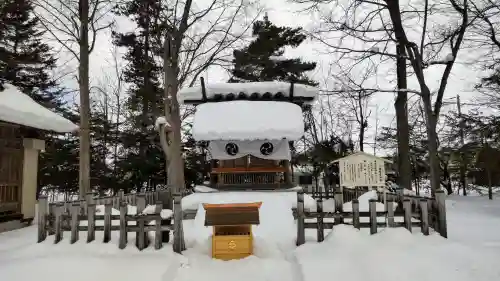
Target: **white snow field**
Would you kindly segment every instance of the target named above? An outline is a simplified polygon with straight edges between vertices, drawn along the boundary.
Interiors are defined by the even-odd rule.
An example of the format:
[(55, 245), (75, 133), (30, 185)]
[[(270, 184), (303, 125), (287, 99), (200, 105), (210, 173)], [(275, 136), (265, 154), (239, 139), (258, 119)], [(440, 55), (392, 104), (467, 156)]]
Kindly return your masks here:
[[(225, 262), (211, 259), (208, 254), (210, 250), (209, 238), (211, 230), (203, 226), (204, 211), (199, 207), (196, 219), (183, 223), (188, 250), (182, 255), (173, 254), (171, 244), (158, 251), (148, 248), (140, 253), (134, 246), (135, 235), (129, 233), (129, 242), (126, 249), (119, 250), (117, 244), (117, 233), (113, 232), (112, 241), (108, 244), (101, 243), (102, 237), (96, 232), (96, 241), (87, 244), (84, 231), (80, 233), (80, 240), (73, 245), (69, 245), (68, 232), (59, 244), (54, 245), (52, 236), (40, 244), (36, 243), (36, 226), (0, 234), (0, 280), (79, 281), (97, 280), (116, 281), (140, 280), (157, 281), (235, 281), (306, 281), (341, 280), (359, 281), (380, 280), (390, 281), (413, 280), (423, 281), (430, 280), (485, 281), (500, 280), (500, 269), (497, 265), (500, 255), (500, 198), (490, 201), (485, 197), (468, 197), (450, 196), (447, 201), (448, 227), (449, 239), (445, 239), (434, 233), (426, 238), (417, 231), (413, 234), (403, 229), (380, 229), (378, 234), (370, 236), (366, 230), (358, 231), (349, 226), (336, 226), (333, 231), (329, 231), (323, 243), (310, 242), (315, 239), (315, 230), (306, 234), (308, 242), (298, 248), (294, 246), (296, 231), (290, 208), (294, 201), (287, 196), (280, 196), (273, 192), (263, 192), (247, 199), (241, 195), (231, 198), (227, 195), (222, 201), (231, 202), (245, 201), (249, 202), (262, 201), (260, 226), (255, 228), (255, 255), (242, 260)], [(217, 201), (212, 192), (205, 195), (197, 194), (197, 198), (186, 199), (184, 208), (204, 201), (213, 203)]]

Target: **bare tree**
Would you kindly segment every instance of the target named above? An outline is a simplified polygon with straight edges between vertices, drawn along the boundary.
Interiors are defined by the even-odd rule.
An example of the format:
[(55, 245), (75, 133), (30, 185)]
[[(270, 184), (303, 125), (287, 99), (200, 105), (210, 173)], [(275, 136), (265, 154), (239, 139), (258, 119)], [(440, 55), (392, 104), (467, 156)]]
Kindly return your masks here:
[(472, 18), (470, 27), (468, 33), (469, 35), (467, 39), (469, 43), (469, 48), (475, 48), (475, 51), (479, 47), (482, 51), (480, 62), (484, 63), (486, 67), (490, 67), (497, 63), (499, 59), (497, 54), (500, 49), (500, 1), (496, 0), (471, 0), (469, 8)]
[[(113, 2), (109, 0), (34, 0), (39, 12), (37, 14), (46, 30), (51, 34), (54, 39), (77, 59), (79, 64), (78, 73), (78, 78), (80, 102), (80, 149), (79, 190), (80, 198), (83, 198), (87, 192), (91, 190), (90, 183), (90, 95), (89, 68), (89, 60), (90, 54), (94, 49), (98, 32), (111, 26), (112, 22), (108, 19), (107, 15), (113, 7)], [(78, 47), (74, 47), (75, 43)]]
[[(165, 99), (165, 117), (170, 127), (168, 135), (169, 140), (162, 143), (166, 157), (168, 180), (168, 184), (174, 192), (181, 192), (184, 188), (183, 160), (181, 153), (181, 129), (182, 123), (181, 110), (177, 95), (179, 88), (183, 86), (193, 86), (200, 74), (207, 70), (210, 66), (223, 64), (229, 62), (228, 58), (232, 54), (226, 51), (241, 39), (251, 25), (247, 23), (243, 28), (238, 26), (242, 19), (247, 19), (247, 9), (251, 3), (244, 0), (233, 0), (227, 1), (213, 0), (204, 7), (197, 7), (192, 0), (187, 0), (183, 3), (177, 1), (167, 4), (163, 18), (163, 23), (166, 28), (166, 32), (163, 36), (164, 54), (163, 53), (164, 69)], [(253, 22), (258, 14), (247, 21)]]
[(368, 109), (370, 98), (374, 92), (367, 89), (367, 83), (376, 73), (376, 66), (373, 64), (369, 64), (360, 69), (358, 68), (351, 69), (350, 71), (346, 70), (339, 63), (336, 73), (332, 74), (333, 79), (335, 79), (339, 85), (339, 89), (337, 93), (341, 99), (343, 107), (341, 111), (343, 116), (348, 118), (356, 124), (357, 137), (359, 150), (364, 152), (365, 137), (368, 126), (368, 120), (372, 112)]
[[(438, 148), (436, 128), (441, 110), (443, 98), (450, 75), (462, 44), (469, 21), (468, 0), (459, 1), (455, 0), (449, 0), (443, 3), (431, 5), (426, 1), (416, 6), (411, 4), (403, 5), (397, 0), (371, 1), (367, 0), (349, 1), (347, 5), (340, 1), (307, 0), (299, 1), (311, 3), (315, 6), (328, 5), (333, 5), (344, 8), (344, 13), (340, 13), (340, 21), (334, 17), (326, 22), (337, 25), (335, 31), (342, 31), (343, 37), (339, 40), (325, 40), (323, 35), (323, 42), (350, 60), (358, 63), (377, 54), (390, 58), (404, 59), (409, 62), (414, 76), (420, 88), (411, 92), (418, 92), (423, 102), (427, 131), (431, 180), (431, 185), (433, 193), (439, 188), (439, 160), (437, 156)], [(444, 69), (441, 75), (439, 85), (434, 97), (428, 83), (425, 73), (428, 68), (435, 65), (444, 65)], [(431, 17), (442, 17), (446, 16), (451, 24), (441, 25), (431, 30), (428, 23)], [(410, 92), (407, 88), (399, 88), (396, 90), (400, 93)], [(392, 41), (399, 47), (397, 51), (388, 43)], [(442, 55), (445, 59), (437, 60)]]
[(105, 112), (105, 115), (110, 123), (113, 124), (112, 141), (113, 170), (116, 172), (116, 164), (118, 161), (118, 154), (120, 126), (124, 120), (123, 115), (124, 98), (123, 97), (125, 86), (122, 77), (123, 76), (119, 59), (120, 59), (117, 46), (113, 46), (113, 49), (110, 51), (111, 55), (111, 61), (108, 61), (109, 65), (107, 69), (103, 69), (103, 74), (96, 87), (91, 87), (91, 89), (95, 89), (98, 95), (96, 98), (100, 104), (100, 108)]

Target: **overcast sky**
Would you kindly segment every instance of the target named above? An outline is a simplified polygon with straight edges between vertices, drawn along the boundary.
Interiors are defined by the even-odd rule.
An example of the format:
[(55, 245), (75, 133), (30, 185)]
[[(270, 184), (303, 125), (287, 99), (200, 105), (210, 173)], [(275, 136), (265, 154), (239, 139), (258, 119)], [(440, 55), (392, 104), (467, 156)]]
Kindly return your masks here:
[[(448, 83), (445, 100), (455, 102), (454, 97), (459, 93), (464, 104), (472, 101), (476, 95), (473, 88), (483, 73), (470, 65), (475, 55), (469, 51), (461, 51), (454, 67)], [(285, 0), (274, 0), (270, 1), (262, 1), (270, 19), (274, 24), (294, 27), (301, 26), (307, 29), (313, 28), (319, 21), (316, 15), (309, 13), (301, 13), (297, 11), (304, 6), (293, 5)], [(320, 88), (326, 89), (327, 85), (323, 83), (328, 78), (328, 70), (335, 56), (324, 53), (327, 49), (319, 43), (309, 40), (296, 49), (287, 49), (285, 57), (300, 57), (309, 61), (316, 61), (318, 65), (317, 70), (311, 73), (312, 78), (322, 82)], [(96, 47), (91, 57), (91, 83), (95, 85), (102, 81), (105, 73), (112, 73), (112, 52), (113, 48), (109, 32), (103, 32), (98, 35)], [(394, 123), (394, 93), (378, 93), (373, 96), (370, 102), (370, 108), (372, 112), (369, 123), (370, 127), (367, 138), (367, 142), (371, 142), (373, 137), (375, 118), (379, 118), (380, 126), (388, 126)], [(395, 83), (393, 73), (395, 66), (385, 65), (387, 71), (380, 71), (376, 81), (380, 88), (389, 89), (395, 89)], [(425, 74), (431, 89), (436, 89), (442, 72), (443, 66), (432, 66)], [(210, 68), (203, 76), (210, 82), (222, 82), (227, 80), (227, 75), (220, 68)], [(120, 18), (117, 23), (118, 30), (127, 30), (132, 26)], [(77, 63), (74, 61), (58, 71), (67, 71), (76, 70)], [(68, 87), (77, 89), (76, 81), (70, 77), (64, 81)], [(418, 89), (418, 85), (414, 79), (410, 77), (408, 89)], [(67, 61), (69, 56), (64, 53), (60, 53), (60, 61)], [(443, 110), (457, 110), (455, 105), (447, 105)], [(464, 105), (464, 110), (467, 110), (467, 105)]]

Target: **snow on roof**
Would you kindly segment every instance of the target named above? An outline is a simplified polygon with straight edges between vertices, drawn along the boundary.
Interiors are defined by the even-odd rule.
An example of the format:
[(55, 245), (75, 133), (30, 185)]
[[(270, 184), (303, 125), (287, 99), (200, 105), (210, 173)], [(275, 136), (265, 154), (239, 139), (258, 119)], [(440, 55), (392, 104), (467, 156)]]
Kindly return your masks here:
[(49, 110), (35, 102), (35, 101), (12, 85), (8, 84), (4, 84), (5, 91), (0, 91), (0, 121), (8, 122), (44, 130), (59, 132), (69, 132), (77, 130), (78, 126), (61, 116)]
[(339, 159), (337, 159), (331, 162), (332, 163), (336, 163), (342, 160), (352, 159), (352, 158), (360, 156), (370, 158), (381, 160), (385, 162), (386, 163), (391, 163), (393, 162), (385, 158), (376, 156), (371, 154), (360, 151), (352, 154), (351, 154)]
[[(248, 96), (254, 93), (261, 95), (266, 93), (270, 93), (274, 96), (278, 93), (282, 93), (285, 97), (289, 97), (290, 89), (291, 84), (286, 82), (272, 81), (266, 82), (231, 83), (219, 83), (207, 84), (205, 86), (207, 98), (212, 98), (218, 94), (225, 96), (232, 94), (236, 95), (243, 93)], [(318, 90), (316, 87), (300, 84), (294, 84), (293, 96), (296, 97), (311, 98), (311, 103), (317, 98)], [(201, 86), (193, 86), (195, 87), (184, 88), (179, 91), (178, 96), (179, 102), (182, 103), (187, 100), (202, 100), (202, 90)]]
[(223, 140), (277, 140), (285, 138), (289, 140), (296, 140), (301, 138), (304, 133), (304, 126), (301, 108), (296, 104), (285, 102), (261, 101), (227, 101), (229, 102), (208, 103), (200, 104), (197, 108), (194, 118), (193, 126), (192, 130), (194, 139), (198, 141)]

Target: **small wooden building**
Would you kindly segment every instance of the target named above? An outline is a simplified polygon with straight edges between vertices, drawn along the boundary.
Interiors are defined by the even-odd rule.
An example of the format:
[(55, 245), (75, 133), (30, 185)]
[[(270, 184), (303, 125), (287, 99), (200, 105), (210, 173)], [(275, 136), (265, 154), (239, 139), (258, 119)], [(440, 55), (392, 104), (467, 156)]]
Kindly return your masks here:
[(208, 150), (212, 165), (211, 172), (211, 186), (220, 189), (230, 190), (258, 189), (276, 189), (289, 188), (293, 186), (290, 166), (291, 154), (289, 143), (300, 139), (304, 133), (304, 124), (302, 110), (304, 106), (315, 101), (318, 90), (310, 86), (280, 82), (224, 83), (218, 83), (205, 86), (202, 80), (202, 86), (183, 89), (179, 93), (179, 100), (185, 104), (192, 104), (198, 106), (194, 118), (192, 134), (195, 140), (209, 142)]
[(212, 226), (213, 230), (212, 239), (212, 257), (224, 260), (239, 259), (244, 258), (253, 254), (253, 242), (252, 225), (257, 225), (260, 223), (259, 208), (263, 202), (257, 202), (253, 203), (214, 204), (202, 204), (206, 211), (205, 218), (205, 226)]
[(38, 160), (39, 152), (44, 150), (45, 144), (41, 137), (44, 131), (52, 131), (61, 133), (74, 131), (78, 129), (76, 125), (62, 117), (43, 107), (13, 86), (6, 83), (4, 91), (0, 91), (0, 223), (12, 220), (31, 221), (35, 217), (38, 167)]

